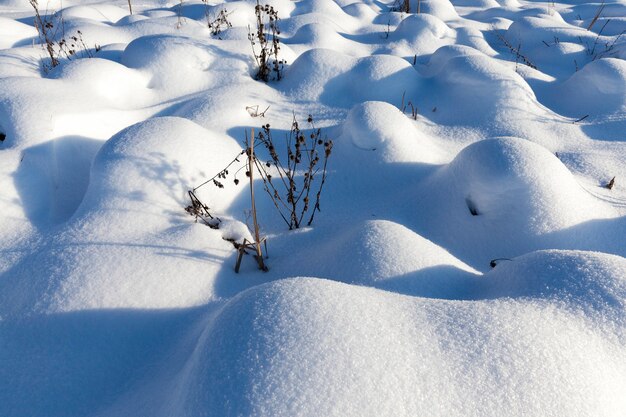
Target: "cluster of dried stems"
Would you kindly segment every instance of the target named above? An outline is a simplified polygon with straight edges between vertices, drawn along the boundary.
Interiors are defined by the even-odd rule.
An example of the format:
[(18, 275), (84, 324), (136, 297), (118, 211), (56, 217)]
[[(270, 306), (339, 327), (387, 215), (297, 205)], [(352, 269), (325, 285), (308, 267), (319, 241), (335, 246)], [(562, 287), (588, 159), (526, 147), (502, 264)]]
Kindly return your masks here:
[[(591, 56), (593, 61), (601, 58), (614, 56), (619, 52), (614, 49), (616, 44), (626, 32), (626, 30), (621, 31), (613, 40), (603, 40), (602, 35), (606, 27), (611, 21), (611, 19), (607, 19), (595, 38), (593, 43), (589, 45), (589, 42), (583, 41), (582, 37), (578, 37), (580, 44), (585, 46), (587, 55)], [(595, 17), (592, 24), (597, 20)], [(590, 25), (589, 29), (594, 25)]]
[(278, 24), (278, 12), (270, 5), (261, 5), (258, 1), (255, 7), (256, 25), (254, 32), (248, 26), (248, 38), (251, 44), (254, 58), (257, 65), (256, 79), (266, 82), (273, 80), (280, 80), (282, 77), (282, 70), (286, 61), (279, 59), (280, 43), (279, 37), (280, 31)]
[[(43, 64), (43, 68), (46, 72), (52, 68), (58, 66), (63, 58), (70, 60), (78, 55), (80, 51), (82, 56), (92, 58), (94, 54), (84, 41), (80, 30), (66, 39), (65, 35), (63, 18), (61, 14), (56, 18), (47, 14), (42, 15), (39, 8), (38, 0), (29, 0), (30, 5), (32, 6), (35, 12), (35, 18), (34, 23), (46, 51), (50, 59), (50, 64)], [(100, 50), (100, 46), (95, 44), (94, 49), (96, 53)], [(60, 40), (56, 41), (60, 32), (62, 36)]]
[(216, 17), (209, 12), (207, 0), (203, 0), (207, 6), (206, 12), (205, 13), (207, 21), (207, 24), (212, 35), (217, 37), (224, 29), (232, 28), (232, 24), (227, 17), (232, 14), (225, 9), (220, 10)]
[(405, 114), (409, 107), (411, 111), (411, 117), (413, 120), (417, 120), (418, 113), (418, 109), (416, 105), (413, 104), (411, 100), (409, 100), (405, 105), (405, 96), (406, 92), (403, 92), (400, 110), (401, 110), (403, 114)]
[(269, 156), (268, 160), (264, 164), (257, 160), (256, 165), (264, 184), (264, 188), (274, 204), (281, 217), (290, 229), (296, 229), (302, 226), (307, 216), (306, 224), (311, 225), (314, 219), (315, 213), (320, 210), (320, 198), (326, 180), (328, 159), (332, 153), (333, 141), (326, 138), (322, 138), (321, 129), (315, 127), (312, 116), (308, 116), (307, 120), (310, 130), (306, 133), (300, 129), (299, 124), (294, 115), (291, 129), (286, 139), (285, 148), (286, 154), (281, 154), (272, 135), (269, 123), (264, 125), (257, 139), (264, 147)]
[(518, 70), (518, 64), (521, 63), (527, 66), (536, 70), (537, 66), (530, 61), (527, 56), (523, 55), (521, 51), (521, 42), (516, 48), (503, 36), (496, 31), (496, 35), (499, 40), (511, 51), (511, 53), (515, 55), (516, 61), (515, 59), (516, 67), (516, 73)]
[[(224, 188), (224, 181), (231, 176), (235, 185), (239, 184), (238, 173), (245, 169), (245, 174), (249, 181), (254, 234), (254, 242), (233, 243), (239, 252), (236, 268), (238, 272), (242, 256), (249, 250), (253, 250), (260, 269), (268, 270), (263, 261), (261, 244), (265, 243), (265, 238), (261, 238), (258, 224), (253, 183), (255, 172), (259, 174), (265, 190), (281, 217), (290, 229), (297, 229), (305, 223), (311, 226), (316, 212), (321, 211), (320, 199), (327, 176), (328, 160), (332, 152), (333, 141), (322, 137), (321, 129), (315, 128), (312, 117), (308, 115), (307, 122), (312, 130), (304, 133), (294, 115), (290, 131), (285, 140), (284, 149), (278, 149), (269, 124), (264, 125), (257, 136), (252, 129), (250, 137), (246, 137), (245, 150), (240, 153), (225, 167), (213, 176), (189, 192), (191, 203), (185, 210), (211, 227), (218, 228), (220, 220), (209, 213), (209, 207), (200, 201), (196, 194), (197, 190), (204, 185), (211, 184), (219, 189)], [(255, 149), (260, 149), (261, 158)], [(245, 161), (241, 160), (242, 155), (246, 156)]]

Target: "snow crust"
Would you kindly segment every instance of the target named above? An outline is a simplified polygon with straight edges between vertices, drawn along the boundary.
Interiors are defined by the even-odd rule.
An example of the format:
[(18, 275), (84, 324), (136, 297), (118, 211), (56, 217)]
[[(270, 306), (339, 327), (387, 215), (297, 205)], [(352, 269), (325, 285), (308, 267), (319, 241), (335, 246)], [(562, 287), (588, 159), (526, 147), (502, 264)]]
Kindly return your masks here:
[[(411, 1), (409, 13), (399, 11), (392, 1), (312, 0), (268, 0), (279, 13), (282, 80), (258, 81), (248, 33), (255, 25), (254, 1), (132, 1), (132, 16), (126, 0), (48, 1), (41, 15), (64, 24), (53, 40), (75, 37), (76, 53), (53, 68), (34, 23), (34, 11), (27, 0), (0, 0), (0, 416), (622, 416), (626, 414), (626, 149), (626, 2), (541, 2), (522, 0), (429, 0)], [(239, 243), (253, 239), (246, 168), (234, 163), (219, 189), (210, 180), (242, 153), (251, 130), (269, 124), (280, 148), (295, 118), (308, 136), (307, 117), (333, 145), (319, 211), (311, 225), (288, 231), (257, 178), (255, 190), (261, 233), (267, 240), (267, 272), (259, 272), (251, 255), (243, 256), (240, 273), (233, 272)], [(191, 189), (209, 180), (195, 192), (220, 222), (216, 230), (186, 214)], [(232, 26), (215, 35), (207, 24), (224, 9)]]

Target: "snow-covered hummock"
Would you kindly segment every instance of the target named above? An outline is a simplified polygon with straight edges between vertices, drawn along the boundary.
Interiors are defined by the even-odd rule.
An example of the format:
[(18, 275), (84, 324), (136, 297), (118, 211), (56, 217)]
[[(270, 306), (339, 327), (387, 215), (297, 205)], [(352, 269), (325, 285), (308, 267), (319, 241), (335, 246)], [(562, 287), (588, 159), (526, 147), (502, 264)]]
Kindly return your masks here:
[[(132, 1), (132, 16), (126, 0), (48, 1), (39, 12), (55, 23), (55, 41), (75, 39), (76, 54), (53, 69), (34, 24), (34, 11), (27, 0), (0, 0), (0, 247), (0, 416), (537, 416), (624, 416), (626, 412), (626, 85), (626, 2), (537, 2), (529, 0), (426, 0), (410, 2), (410, 13), (394, 10), (394, 1), (328, 0), (268, 0), (280, 16), (280, 58), (285, 60), (281, 81), (259, 82), (248, 34), (255, 26), (254, 1)], [(257, 180), (255, 191), (261, 234), (267, 238), (267, 273), (259, 272), (252, 257), (245, 255), (237, 275), (235, 242), (252, 239), (249, 191), (242, 152), (251, 130), (270, 123), (275, 143), (281, 144), (296, 117), (307, 136), (309, 114), (323, 141), (334, 140), (320, 207), (311, 226), (289, 231)], [(238, 156), (219, 189), (210, 181), (196, 193), (220, 221), (220, 229), (209, 228), (186, 213), (190, 189), (212, 178)], [(224, 9), (232, 25), (214, 36), (208, 25)]]

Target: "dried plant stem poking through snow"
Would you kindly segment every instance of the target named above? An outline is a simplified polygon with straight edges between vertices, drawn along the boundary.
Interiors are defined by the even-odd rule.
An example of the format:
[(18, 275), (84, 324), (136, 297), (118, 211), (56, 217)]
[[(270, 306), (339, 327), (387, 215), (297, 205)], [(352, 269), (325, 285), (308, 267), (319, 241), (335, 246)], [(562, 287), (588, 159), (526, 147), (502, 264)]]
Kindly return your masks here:
[(254, 34), (248, 26), (248, 38), (252, 46), (253, 54), (257, 67), (255, 79), (267, 82), (273, 79), (279, 81), (282, 77), (282, 70), (286, 61), (279, 59), (280, 43), (278, 36), (280, 32), (278, 25), (278, 12), (270, 5), (260, 5), (258, 1), (255, 7), (256, 25)]
[(45, 45), (46, 50), (51, 60), (51, 66), (55, 67), (60, 63), (54, 46), (54, 34), (50, 32), (54, 29), (54, 25), (46, 14), (43, 18), (39, 10), (38, 0), (29, 0), (30, 5), (32, 6), (35, 12), (35, 18), (34, 22), (35, 26), (38, 31), (40, 39)]
[(196, 217), (196, 223), (199, 218), (208, 226), (215, 229), (219, 228), (220, 219), (211, 215), (209, 211), (209, 207), (200, 200), (195, 193), (195, 190), (189, 190), (188, 194), (190, 198), (191, 204), (184, 209), (191, 215)]
[[(265, 189), (283, 219), (290, 229), (296, 229), (301, 226), (306, 214), (311, 213), (307, 225), (312, 224), (316, 211), (320, 211), (320, 199), (327, 175), (328, 159), (332, 152), (333, 142), (327, 138), (322, 139), (321, 129), (316, 129), (311, 115), (306, 119), (312, 130), (307, 134), (300, 129), (299, 124), (294, 115), (292, 126), (286, 141), (286, 158), (281, 157), (273, 138), (269, 124), (263, 125), (263, 131), (259, 132), (258, 139), (263, 144), (269, 155), (268, 161), (264, 164), (257, 161), (256, 165), (262, 177)], [(311, 209), (310, 201), (315, 180), (317, 176), (322, 176), (315, 197), (315, 202)], [(320, 157), (320, 152), (323, 147), (323, 163)], [(277, 180), (272, 173), (278, 176)]]
[(215, 17), (210, 11), (208, 3), (208, 0), (202, 0), (205, 4), (205, 15), (207, 20), (207, 24), (210, 31), (213, 36), (217, 36), (225, 29), (232, 28), (232, 24), (228, 18), (232, 12), (228, 12), (227, 9), (221, 9)]
[(516, 48), (502, 35), (496, 32), (497, 37), (511, 52), (511, 53), (515, 55), (516, 61), (516, 72), (517, 70), (517, 66), (520, 62), (529, 67), (536, 70), (538, 69), (536, 65), (529, 60), (521, 51), (521, 42)]
[[(70, 60), (77, 56), (78, 51), (82, 51), (82, 56), (91, 58), (95, 55), (85, 43), (80, 29), (73, 35), (66, 39), (62, 12), (59, 12), (58, 17), (46, 14), (42, 17), (39, 7), (38, 0), (29, 0), (30, 5), (32, 6), (35, 12), (34, 24), (38, 32), (39, 36), (50, 59), (50, 64), (43, 64), (43, 71), (47, 72), (61, 63), (61, 57)], [(56, 41), (60, 29), (62, 37), (60, 41)], [(94, 48), (95, 53), (100, 50), (100, 46), (96, 44)]]
[[(260, 269), (264, 271), (268, 270), (264, 263), (261, 248), (261, 243), (265, 242), (265, 238), (261, 239), (257, 217), (257, 213), (255, 200), (253, 179), (254, 167), (256, 161), (254, 149), (255, 138), (254, 131), (252, 128), (249, 146), (246, 151), (248, 155), (248, 166), (250, 190), (251, 206), (254, 230), (254, 239), (255, 237), (254, 247), (256, 254), (255, 258)], [(245, 249), (240, 248), (237, 262), (236, 271), (237, 273), (239, 270), (239, 265)], [(245, 245), (245, 238), (244, 240), (244, 247)]]
[[(239, 253), (235, 269), (238, 273), (242, 257), (249, 250), (254, 250), (259, 269), (266, 271), (260, 244), (265, 244), (266, 239), (261, 237), (258, 222), (253, 182), (255, 169), (259, 173), (266, 192), (281, 217), (288, 226), (290, 230), (300, 228), (308, 215), (307, 227), (311, 225), (317, 211), (321, 211), (320, 202), (328, 171), (328, 159), (332, 152), (333, 142), (327, 138), (322, 139), (321, 129), (315, 128), (312, 116), (308, 115), (307, 122), (312, 128), (308, 134), (302, 131), (294, 115), (291, 129), (286, 138), (286, 154), (282, 154), (276, 147), (269, 124), (264, 125), (256, 137), (253, 128), (250, 139), (246, 136), (246, 149), (240, 153), (222, 170), (189, 192), (191, 204), (185, 208), (188, 213), (213, 228), (219, 228), (220, 220), (209, 213), (209, 207), (198, 198), (195, 191), (207, 184), (212, 184), (219, 189), (224, 188), (224, 181), (232, 172), (234, 185), (239, 185), (238, 173), (244, 169), (250, 184), (251, 207), (254, 232), (254, 243), (244, 239), (243, 243), (233, 242)], [(268, 153), (266, 163), (257, 159), (255, 148), (256, 139), (262, 145), (262, 149)], [(239, 158), (244, 153), (247, 157), (245, 163), (233, 172), (231, 168), (234, 164), (242, 162)]]

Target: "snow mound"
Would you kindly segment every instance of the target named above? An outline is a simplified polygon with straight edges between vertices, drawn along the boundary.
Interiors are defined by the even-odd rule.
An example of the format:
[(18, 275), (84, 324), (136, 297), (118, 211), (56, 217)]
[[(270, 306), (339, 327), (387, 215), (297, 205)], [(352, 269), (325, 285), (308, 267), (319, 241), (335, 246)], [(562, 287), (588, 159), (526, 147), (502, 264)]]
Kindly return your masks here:
[(550, 106), (560, 113), (577, 118), (587, 114), (597, 116), (612, 114), (623, 114), (626, 110), (626, 63), (623, 59), (605, 58), (590, 62), (579, 71), (575, 73), (561, 85), (555, 87), (551, 95)]
[(440, 19), (444, 21), (453, 20), (459, 19), (459, 16), (451, 2), (448, 0), (421, 0), (420, 3), (420, 14), (426, 14), (431, 15)]
[(117, 6), (106, 4), (91, 4), (87, 6), (81, 5), (67, 7), (63, 9), (63, 19), (82, 19), (89, 20), (96, 22), (115, 23), (129, 14), (128, 10)]
[(602, 253), (575, 251), (545, 250), (531, 253), (509, 260), (499, 262), (495, 269), (486, 274), (481, 283), (486, 288), (485, 297), (504, 297), (529, 298), (549, 300), (575, 310), (584, 311), (588, 316), (600, 314), (606, 320), (625, 325), (626, 301), (626, 258)]
[[(474, 261), (480, 260), (480, 264), (485, 265), (493, 258), (514, 256), (558, 242), (545, 242), (546, 235), (593, 219), (614, 217), (616, 213), (584, 190), (564, 165), (551, 153), (544, 148), (529, 141), (515, 138), (487, 139), (473, 144), (461, 151), (451, 163), (443, 167), (427, 181), (420, 193), (418, 213), (422, 224), (437, 235), (435, 242), (457, 249), (450, 252), (467, 261), (462, 253)], [(458, 230), (466, 230), (462, 235)], [(434, 207), (447, 207), (440, 210)]]
[[(206, 249), (216, 250), (224, 257), (231, 255), (232, 245), (222, 239), (222, 233), (194, 222), (183, 210), (189, 203), (185, 191), (226, 166), (241, 148), (232, 140), (208, 131), (189, 121), (178, 118), (155, 118), (128, 128), (109, 140), (100, 150), (93, 163), (88, 190), (72, 220), (52, 238), (50, 243), (19, 265), (2, 284), (2, 301), (4, 314), (26, 313), (34, 311), (70, 311), (87, 309), (124, 307), (147, 308), (184, 307), (204, 303), (213, 297), (212, 283), (222, 262), (207, 254)], [(224, 210), (239, 192), (232, 187), (223, 190), (203, 189), (198, 193), (213, 210)], [(49, 274), (38, 274), (32, 270), (43, 267)], [(181, 267), (180, 258), (190, 261)]]
[(37, 36), (37, 32), (35, 28), (20, 22), (0, 16), (0, 50), (4, 49), (8, 49), (20, 42)]
[[(171, 389), (147, 402), (139, 396), (126, 401), (132, 413), (142, 403), (142, 411), (152, 415), (195, 415), (205, 409), (220, 415), (301, 416), (390, 415), (406, 416), (427, 414), (438, 416), (521, 415), (589, 415), (619, 416), (626, 403), (621, 393), (626, 387), (623, 336), (624, 326), (611, 327), (616, 322), (592, 323), (584, 314), (547, 302), (520, 303), (514, 300), (497, 300), (470, 303), (419, 299), (317, 279), (298, 278), (262, 285), (241, 293), (226, 304), (215, 319), (209, 320), (188, 361), (176, 375)], [(466, 406), (477, 402), (482, 405), (478, 409)]]
[(497, 1), (493, 0), (451, 0), (452, 6), (473, 7), (477, 7), (486, 9), (489, 8), (498, 7), (499, 5)]
[(413, 96), (419, 82), (419, 76), (412, 66), (403, 59), (398, 57), (387, 55), (375, 55), (357, 59), (348, 56), (334, 51), (322, 49), (312, 49), (299, 56), (286, 72), (284, 80), (281, 84), (281, 88), (289, 94), (300, 99), (313, 100), (318, 99), (328, 105), (350, 108), (354, 103), (365, 101), (384, 101), (392, 103), (401, 101), (403, 93)]
[[(296, 268), (310, 276), (323, 277), (344, 282), (375, 287), (405, 294), (453, 299), (468, 297), (477, 278), (477, 272), (450, 254), (446, 250), (403, 226), (387, 220), (369, 220), (352, 226), (336, 229), (332, 236), (323, 236), (319, 233), (310, 233), (291, 239), (289, 244), (301, 243), (306, 239), (311, 239), (307, 246), (317, 247), (304, 258), (302, 257), (279, 259), (285, 272)], [(337, 264), (329, 263), (329, 259), (347, 260)]]
[(102, 97), (111, 105), (118, 108), (131, 107), (136, 107), (146, 103), (150, 97), (147, 87), (150, 79), (147, 75), (113, 61), (97, 58), (90, 59), (78, 59), (58, 67), (50, 74), (51, 78), (64, 80), (75, 88), (79, 88), (90, 93), (91, 97)]
[(378, 151), (383, 162), (414, 162), (434, 163), (442, 161), (442, 152), (429, 139), (426, 135), (420, 133), (411, 119), (397, 108), (387, 102), (367, 101), (353, 107), (348, 114), (343, 130), (344, 136), (348, 137), (354, 145), (361, 149)]
[(356, 18), (362, 21), (373, 21), (378, 15), (374, 9), (374, 8), (369, 5), (362, 3), (354, 2), (348, 4), (342, 7), (343, 11), (347, 14)]
[(179, 36), (161, 35), (140, 37), (131, 42), (124, 51), (121, 58), (121, 63), (131, 68), (144, 70), (152, 76), (149, 88), (174, 90), (179, 94), (196, 91), (208, 84), (211, 78), (207, 71), (214, 58), (204, 45), (192, 39)]
[(512, 70), (470, 47), (453, 46), (440, 48), (432, 56), (423, 73), (428, 76), (429, 86), (421, 95), (428, 108), (438, 109), (427, 116), (440, 123), (458, 123), (470, 125), (489, 125), (495, 123), (502, 125), (516, 124), (515, 120), (523, 114), (534, 113), (540, 111), (533, 91), (521, 76)]
[(318, 99), (324, 91), (328, 82), (349, 69), (354, 63), (354, 59), (342, 53), (327, 49), (312, 49), (301, 54), (285, 72), (285, 76), (279, 87), (290, 94), (301, 99), (312, 100)]
[(287, 44), (304, 44), (309, 45), (315, 48), (328, 49), (332, 49), (344, 52), (350, 51), (350, 46), (352, 43), (345, 38), (338, 34), (336, 29), (332, 25), (325, 23), (310, 23), (300, 27), (294, 36), (284, 41)]
[[(606, 22), (597, 21), (594, 30), (603, 30), (601, 35), (585, 29), (590, 22), (582, 27), (580, 19), (575, 25), (571, 25), (564, 21), (559, 12), (554, 12), (535, 15), (529, 15), (515, 21), (510, 25), (504, 35), (510, 45), (520, 49), (521, 54), (537, 66), (540, 71), (562, 80), (567, 79), (579, 69), (594, 61), (600, 61), (605, 58), (619, 57), (620, 37), (617, 25), (610, 25)], [(511, 60), (516, 60), (515, 54), (501, 42), (499, 48), (503, 55), (509, 55)], [(611, 30), (604, 31), (603, 26), (609, 28), (614, 26), (617, 33), (611, 34)], [(569, 62), (574, 65), (563, 65), (564, 62)]]
[(407, 56), (431, 54), (441, 46), (452, 43), (455, 37), (455, 31), (449, 28), (443, 20), (436, 16), (424, 13), (411, 15), (402, 20), (395, 31), (390, 36), (392, 43), (384, 50), (389, 49), (394, 55)]
[(416, 91), (419, 87), (419, 76), (413, 67), (404, 59), (388, 55), (375, 55), (359, 59), (351, 69), (329, 81), (321, 99), (329, 104), (349, 108), (355, 103), (367, 101), (384, 101), (390, 103), (400, 103), (403, 95), (411, 97), (416, 95)]

